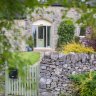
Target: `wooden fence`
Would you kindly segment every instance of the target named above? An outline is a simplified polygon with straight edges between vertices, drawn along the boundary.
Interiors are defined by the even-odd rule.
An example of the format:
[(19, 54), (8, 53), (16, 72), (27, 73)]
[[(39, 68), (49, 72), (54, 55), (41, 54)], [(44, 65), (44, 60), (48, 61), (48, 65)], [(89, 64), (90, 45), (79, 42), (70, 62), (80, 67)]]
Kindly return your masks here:
[(6, 92), (5, 90), (5, 96), (38, 96), (38, 87), (39, 73), (39, 65), (38, 64), (34, 64), (34, 65), (27, 68), (29, 70), (24, 71), (26, 72), (26, 76), (25, 76), (23, 81), (20, 76), (16, 79), (10, 79), (8, 73), (8, 71), (6, 71), (6, 77), (5, 88)]

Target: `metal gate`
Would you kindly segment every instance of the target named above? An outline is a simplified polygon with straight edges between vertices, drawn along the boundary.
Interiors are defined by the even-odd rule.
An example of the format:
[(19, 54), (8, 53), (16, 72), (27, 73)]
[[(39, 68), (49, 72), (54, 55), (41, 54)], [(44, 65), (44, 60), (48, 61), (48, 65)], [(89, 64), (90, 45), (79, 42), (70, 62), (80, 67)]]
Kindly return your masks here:
[(20, 77), (20, 76), (16, 79), (10, 79), (8, 73), (8, 71), (6, 71), (6, 75), (5, 88), (6, 92), (5, 90), (5, 95), (8, 96), (38, 96), (38, 89), (39, 81), (38, 83), (39, 77), (39, 64), (35, 64), (29, 67), (26, 68), (29, 70), (25, 70), (26, 74), (26, 78), (25, 76), (23, 81)]

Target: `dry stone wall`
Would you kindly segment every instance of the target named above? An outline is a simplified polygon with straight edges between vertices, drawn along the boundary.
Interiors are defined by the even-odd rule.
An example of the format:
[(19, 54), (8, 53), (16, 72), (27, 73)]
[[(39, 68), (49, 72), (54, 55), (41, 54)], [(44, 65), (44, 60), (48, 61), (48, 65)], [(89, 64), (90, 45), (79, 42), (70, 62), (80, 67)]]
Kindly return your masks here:
[(73, 88), (72, 83), (69, 77), (71, 75), (82, 73), (84, 73), (90, 71), (96, 70), (96, 54), (79, 54), (71, 53), (67, 55), (55, 53), (46, 53), (43, 58), (40, 64), (40, 75), (39, 90), (40, 96), (60, 96), (60, 95), (62, 92), (66, 94), (66, 96), (73, 96), (71, 95), (74, 90), (71, 88)]

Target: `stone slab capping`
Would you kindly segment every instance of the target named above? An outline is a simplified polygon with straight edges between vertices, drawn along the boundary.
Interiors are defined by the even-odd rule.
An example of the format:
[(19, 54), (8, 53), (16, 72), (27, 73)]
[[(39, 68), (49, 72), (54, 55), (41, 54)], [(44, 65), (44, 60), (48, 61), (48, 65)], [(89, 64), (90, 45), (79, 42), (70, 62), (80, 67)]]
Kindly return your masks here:
[(74, 90), (72, 90), (73, 88), (71, 80), (70, 81), (69, 76), (73, 74), (73, 75), (76, 74), (83, 73), (91, 71), (96, 71), (96, 54), (86, 54), (82, 53), (82, 54), (71, 53), (66, 55), (59, 53), (54, 53), (46, 52), (44, 55), (40, 64), (40, 77), (39, 88), (39, 92), (40, 96), (61, 96), (59, 95), (63, 92), (67, 96), (71, 96), (71, 95)]

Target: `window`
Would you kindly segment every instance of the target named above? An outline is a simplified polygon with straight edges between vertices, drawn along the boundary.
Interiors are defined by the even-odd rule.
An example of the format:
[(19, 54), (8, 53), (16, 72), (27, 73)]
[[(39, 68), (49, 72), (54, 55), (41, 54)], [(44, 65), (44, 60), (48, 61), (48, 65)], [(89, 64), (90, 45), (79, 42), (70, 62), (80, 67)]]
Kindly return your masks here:
[(48, 26), (47, 29), (47, 46), (50, 46), (50, 26)]
[(46, 47), (46, 26), (44, 26), (44, 47)]
[(43, 26), (39, 26), (41, 27), (38, 27), (38, 37), (39, 39), (43, 39)]
[(36, 41), (37, 43), (36, 39), (37, 27), (38, 26), (32, 26), (32, 38), (33, 36), (34, 47), (36, 47)]
[(81, 27), (80, 32), (80, 36), (85, 36), (86, 28), (85, 27)]

